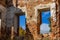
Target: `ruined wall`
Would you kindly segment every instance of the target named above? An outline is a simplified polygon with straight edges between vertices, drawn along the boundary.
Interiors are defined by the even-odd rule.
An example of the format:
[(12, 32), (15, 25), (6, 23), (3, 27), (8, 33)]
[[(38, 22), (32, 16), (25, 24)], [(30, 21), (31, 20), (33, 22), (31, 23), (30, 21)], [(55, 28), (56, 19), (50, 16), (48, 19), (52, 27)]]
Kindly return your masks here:
[[(56, 39), (56, 35), (57, 29), (55, 28), (59, 26), (56, 26), (59, 24), (56, 25), (57, 20), (56, 17), (56, 13), (57, 15), (56, 10), (56, 4), (55, 0), (45, 0), (47, 1), (38, 0), (32, 1), (34, 0), (23, 1), (25, 0), (20, 0), (20, 2), (19, 0), (17, 4), (19, 5), (17, 7), (21, 9), (25, 12), (26, 16), (27, 21), (26, 19), (27, 23), (27, 27), (30, 31), (29, 33), (27, 30), (28, 35), (30, 32), (32, 36), (33, 34), (34, 40), (39, 39), (41, 35), (37, 33), (40, 31), (38, 31), (39, 27), (38, 29), (38, 24), (41, 22), (37, 21), (39, 18), (40, 17), (36, 17), (39, 15), (36, 10), (37, 9), (41, 9), (39, 8), (44, 9), (44, 7), (48, 8), (49, 4), (51, 8), (50, 7), (51, 15), (51, 23), (52, 33), (51, 31), (50, 36), (51, 40)], [(41, 5), (41, 6), (40, 7), (40, 5)], [(53, 7), (53, 5), (54, 5), (54, 6)], [(39, 35), (40, 35), (40, 36), (39, 37)]]
[[(17, 14), (20, 15), (21, 15), (25, 14), (26, 16), (26, 33), (27, 31), (26, 35), (27, 33), (27, 38), (30, 37), (31, 37), (32, 40), (34, 39), (35, 40), (39, 39), (37, 40), (42, 39), (42, 36), (39, 34), (37, 33), (41, 30), (38, 29), (40, 29), (38, 25), (40, 25), (40, 20), (39, 22), (40, 18), (39, 20), (39, 15), (37, 10), (39, 9), (50, 8), (51, 14), (51, 24), (52, 32), (49, 34), (48, 35), (51, 39), (52, 40), (56, 39), (56, 37), (59, 37), (59, 32), (58, 34), (59, 30), (59, 24), (58, 26), (59, 22), (59, 11), (58, 13), (56, 12), (59, 8), (58, 5), (56, 5), (58, 2), (56, 3), (55, 1), (51, 0), (44, 0), (46, 1), (38, 0), (18, 0), (20, 1), (12, 0), (14, 1), (8, 0), (7, 3), (8, 3), (7, 5), (6, 3), (7, 7), (4, 7), (0, 5), (0, 10), (3, 10), (1, 11), (0, 11), (2, 14), (2, 26), (3, 28), (7, 27), (8, 28), (5, 28), (9, 30), (9, 27), (11, 31), (11, 27), (13, 26), (14, 27), (14, 31), (15, 29), (17, 33), (17, 20), (18, 22), (17, 18)], [(57, 6), (57, 10), (56, 11), (56, 6)], [(9, 32), (7, 30), (5, 31)], [(6, 11), (7, 9), (7, 13)], [(4, 4), (5, 6), (5, 3)], [(21, 10), (20, 11), (20, 9), (21, 9)], [(24, 12), (24, 13), (23, 14), (23, 12)], [(57, 16), (56, 17), (56, 15), (57, 15)], [(57, 34), (57, 35), (56, 36), (56, 34)], [(43, 34), (43, 36), (44, 36), (44, 35)]]

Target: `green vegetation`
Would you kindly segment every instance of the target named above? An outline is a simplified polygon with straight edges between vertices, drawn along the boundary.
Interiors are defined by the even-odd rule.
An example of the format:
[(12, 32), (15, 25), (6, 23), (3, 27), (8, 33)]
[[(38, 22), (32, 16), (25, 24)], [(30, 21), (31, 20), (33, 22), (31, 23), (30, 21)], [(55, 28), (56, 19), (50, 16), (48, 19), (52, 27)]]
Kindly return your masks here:
[(18, 29), (19, 33), (19, 36), (15, 36), (14, 40), (25, 40), (26, 38), (25, 39), (26, 30), (22, 29), (22, 27), (19, 27), (19, 31)]
[(45, 38), (42, 39), (44, 40), (51, 40), (47, 37)]
[(19, 36), (25, 36), (26, 30), (22, 29), (22, 27), (19, 27)]

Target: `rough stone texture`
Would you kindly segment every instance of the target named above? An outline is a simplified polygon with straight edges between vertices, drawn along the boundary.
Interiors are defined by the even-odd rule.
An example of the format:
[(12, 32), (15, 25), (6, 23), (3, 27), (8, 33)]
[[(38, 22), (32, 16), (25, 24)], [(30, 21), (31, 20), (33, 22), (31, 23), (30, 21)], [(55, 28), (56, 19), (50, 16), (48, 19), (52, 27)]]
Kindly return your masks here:
[[(27, 10), (26, 11), (27, 11), (27, 13), (25, 12), (27, 16), (26, 18), (27, 18), (27, 25), (28, 25), (28, 29), (30, 30), (31, 33), (31, 32), (34, 38), (34, 40), (41, 38), (38, 36), (39, 34), (38, 33), (39, 32), (39, 26), (41, 26), (39, 24), (42, 24), (40, 23), (41, 21), (39, 21), (41, 18), (39, 19), (39, 16), (38, 16), (39, 14), (38, 13), (37, 14), (35, 14), (36, 13), (34, 7), (35, 7), (41, 4), (42, 5), (43, 4), (44, 5), (44, 4), (53, 3), (52, 0), (49, 0), (50, 1), (46, 0), (47, 1), (42, 2), (38, 0), (37, 1), (32, 1), (32, 0), (24, 2), (23, 0), (20, 0), (19, 3), (18, 3), (19, 5), (18, 6), (23, 7), (26, 6), (26, 8)], [(50, 34), (48, 34), (51, 39), (51, 40), (54, 40), (55, 39), (58, 40), (58, 38), (56, 39), (56, 32), (57, 32), (57, 30), (59, 31), (59, 29), (56, 28), (60, 26), (58, 26), (59, 23), (57, 25), (56, 24), (58, 21), (57, 20), (59, 20), (59, 18), (58, 17), (56, 18), (56, 14), (58, 14), (59, 15), (59, 13), (56, 13), (56, 2), (55, 5), (54, 4), (51, 5), (52, 7), (51, 7), (51, 13), (52, 15), (51, 15), (51, 30), (53, 31)], [(32, 27), (32, 23), (35, 25)], [(58, 7), (58, 4), (57, 4), (57, 7)], [(36, 31), (36, 32), (33, 32), (33, 31)], [(59, 33), (57, 35), (59, 35)], [(54, 7), (55, 6), (55, 8)], [(33, 22), (33, 21), (35, 21)], [(45, 5), (46, 6), (46, 5)], [(54, 6), (53, 6), (54, 5)], [(42, 6), (43, 7), (43, 6)], [(38, 8), (38, 7), (37, 7)], [(47, 8), (47, 7), (46, 8)], [(44, 8), (43, 9), (44, 9)], [(54, 14), (53, 14), (54, 13)], [(38, 17), (37, 17), (38, 16)], [(58, 19), (57, 19), (58, 18)], [(35, 27), (36, 26), (36, 27)], [(36, 29), (35, 28), (36, 28)], [(28, 32), (27, 32), (28, 33)]]
[[(60, 4), (59, 3), (60, 1), (58, 2), (58, 1), (54, 2), (52, 0), (45, 0), (45, 1), (42, 1), (42, 0), (35, 0), (33, 1), (33, 0), (26, 0), (25, 2), (24, 0), (18, 0), (17, 3), (16, 0), (11, 1), (11, 0), (7, 0), (7, 1), (5, 0), (5, 1), (0, 1), (1, 4), (0, 4), (0, 11), (2, 16), (2, 24), (1, 27), (2, 27), (2, 30), (4, 30), (2, 31), (2, 34), (5, 34), (5, 33), (8, 34), (9, 30), (11, 30), (11, 27), (14, 26), (14, 30), (16, 33), (18, 33), (17, 30), (18, 29), (18, 20), (17, 20), (18, 18), (17, 18), (19, 15), (26, 15), (26, 24), (27, 26), (26, 26), (26, 31), (27, 33), (26, 33), (28, 39), (28, 37), (31, 37), (32, 40), (39, 40), (46, 37), (52, 38), (50, 40), (55, 40), (56, 39), (56, 40), (59, 40), (59, 37), (60, 37), (60, 32), (59, 29), (60, 29), (60, 25), (59, 25), (60, 23), (59, 23), (60, 21), (59, 21), (59, 15), (60, 15), (60, 13), (59, 13), (59, 6), (60, 6)], [(41, 10), (41, 9), (44, 9), (45, 10), (45, 8), (50, 8), (50, 11), (51, 11), (51, 30), (53, 31), (50, 33), (49, 34), (44, 34), (42, 35), (40, 34), (40, 24), (41, 24), (41, 20), (40, 21), (41, 17), (38, 16), (42, 16), (40, 14), (41, 11), (37, 11), (38, 9)], [(3, 31), (5, 31), (4, 33)], [(5, 4), (8, 3), (8, 4)], [(7, 29), (8, 29), (8, 32)], [(0, 34), (0, 35), (2, 35)], [(6, 2), (5, 2), (6, 1)], [(11, 32), (10, 32), (11, 33)], [(44, 39), (43, 40), (44, 40)]]
[[(58, 39), (59, 40), (60, 40), (60, 21), (59, 22), (58, 20), (60, 20), (60, 16), (59, 17), (60, 13), (60, 8), (59, 10), (60, 6), (60, 0), (57, 0), (56, 5), (57, 3), (57, 26), (56, 29), (57, 27), (56, 32), (57, 30), (56, 36)], [(58, 26), (58, 24), (59, 24), (59, 25)]]

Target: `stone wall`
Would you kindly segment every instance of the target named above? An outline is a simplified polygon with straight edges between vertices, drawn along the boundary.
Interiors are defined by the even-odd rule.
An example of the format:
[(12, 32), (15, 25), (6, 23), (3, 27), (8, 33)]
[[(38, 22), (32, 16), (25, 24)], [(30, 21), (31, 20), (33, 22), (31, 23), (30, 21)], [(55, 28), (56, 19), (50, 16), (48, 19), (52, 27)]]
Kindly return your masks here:
[[(17, 7), (23, 10), (24, 6), (26, 10), (25, 12), (26, 16), (27, 21), (26, 19), (27, 23), (28, 26), (27, 26), (34, 38), (34, 40), (41, 38), (40, 37), (38, 33), (38, 31), (39, 33), (38, 28), (39, 30), (38, 25), (40, 22), (38, 21), (39, 17), (36, 17), (39, 15), (37, 11), (37, 9), (41, 9), (39, 8), (43, 9), (45, 8), (43, 7), (48, 8), (50, 7), (51, 15), (51, 23), (52, 33), (51, 31), (50, 36), (51, 40), (56, 39), (56, 31), (57, 33), (56, 29), (58, 29), (55, 27), (59, 27), (57, 25), (59, 24), (56, 25), (57, 20), (56, 17), (56, 13), (57, 15), (56, 10), (56, 2), (54, 1), (53, 3), (53, 0), (48, 0), (50, 1), (46, 0), (46, 1), (37, 0), (33, 1), (33, 0), (28, 1), (30, 0), (26, 1), (21, 0), (19, 1), (18, 2), (18, 6)], [(28, 31), (27, 33), (29, 34)], [(41, 6), (40, 7), (40, 5), (41, 5)], [(53, 7), (53, 5), (54, 5), (54, 6)], [(59, 14), (59, 13), (58, 12), (58, 14)], [(33, 24), (33, 25), (32, 26), (32, 24)]]
[(57, 0), (56, 5), (57, 3), (57, 27), (56, 26), (57, 30), (56, 28), (57, 34), (56, 32), (56, 37), (60, 40), (60, 25), (59, 26), (58, 24), (60, 24), (60, 21), (59, 22), (58, 20), (60, 20), (60, 16), (59, 17), (60, 13), (60, 0)]
[[(10, 31), (12, 26), (14, 27), (14, 31), (17, 32), (17, 26), (18, 25), (17, 22), (18, 20), (17, 20), (17, 16), (19, 16), (19, 15), (26, 15), (26, 31), (27, 33), (26, 34), (27, 34), (27, 39), (28, 37), (31, 37), (32, 40), (34, 39), (34, 40), (37, 40), (38, 39), (38, 40), (44, 38), (44, 37), (49, 37), (49, 38), (52, 38), (50, 40), (53, 40), (56, 39), (56, 37), (58, 37), (57, 40), (58, 40), (59, 37), (59, 33), (58, 32), (59, 32), (59, 13), (58, 10), (59, 10), (59, 7), (58, 4), (57, 4), (58, 3), (57, 1), (55, 2), (55, 1), (52, 0), (45, 0), (45, 1), (44, 0), (42, 1), (42, 0), (35, 0), (33, 1), (33, 0), (26, 0), (25, 2), (24, 0), (19, 0), (19, 1), (13, 0), (13, 1), (9, 0), (7, 1), (8, 4), (6, 4), (7, 5), (7, 7), (2, 6), (3, 3), (0, 5), (0, 11), (2, 15), (2, 28), (5, 28), (9, 30), (10, 29)], [(49, 8), (51, 12), (51, 29), (52, 29), (52, 32), (48, 34), (43, 34), (43, 35), (39, 34), (39, 31), (40, 31), (40, 25), (41, 23), (40, 23), (41, 21), (40, 21), (41, 18), (38, 17), (41, 15), (38, 13), (38, 8), (39, 10), (44, 9), (45, 10), (45, 8)], [(6, 30), (7, 33), (9, 32)], [(58, 8), (56, 9), (56, 7)], [(40, 13), (41, 11), (39, 11)], [(5, 5), (5, 2), (4, 5)], [(48, 36), (45, 36), (48, 35)], [(56, 2), (57, 2), (57, 3)], [(43, 36), (43, 37), (42, 37)]]

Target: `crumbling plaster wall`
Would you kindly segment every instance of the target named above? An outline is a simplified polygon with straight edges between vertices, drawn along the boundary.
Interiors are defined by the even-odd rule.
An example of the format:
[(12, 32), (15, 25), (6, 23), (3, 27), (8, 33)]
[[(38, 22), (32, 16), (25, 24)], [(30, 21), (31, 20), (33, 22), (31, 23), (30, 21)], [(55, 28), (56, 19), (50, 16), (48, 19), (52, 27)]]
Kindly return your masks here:
[[(51, 11), (51, 17), (52, 17), (51, 26), (52, 27), (52, 32), (51, 35), (50, 35), (51, 39), (55, 39), (56, 37), (59, 37), (57, 35), (60, 35), (57, 33), (57, 35), (55, 36), (56, 32), (60, 31), (58, 30), (59, 27), (58, 26), (59, 23), (58, 23), (59, 21), (58, 15), (60, 14), (58, 12), (57, 19), (56, 19), (56, 15), (57, 13), (56, 13), (56, 5), (55, 5), (55, 2), (52, 2), (52, 0), (47, 0), (43, 2), (43, 1), (40, 1), (40, 0), (35, 0), (35, 1), (32, 1), (32, 0), (28, 1), (19, 0), (16, 7), (16, 3), (13, 2), (14, 6), (10, 6), (10, 7), (6, 8), (2, 6), (0, 6), (0, 7), (2, 7), (0, 8), (2, 10), (1, 12), (2, 13), (2, 17), (3, 19), (2, 19), (2, 26), (5, 27), (5, 25), (7, 25), (7, 27), (12, 27), (13, 26), (16, 27), (16, 24), (13, 23), (17, 23), (15, 21), (17, 21), (17, 20), (14, 20), (16, 16), (15, 15), (17, 13), (17, 14), (21, 14), (22, 12), (20, 12), (22, 10), (23, 12), (25, 12), (26, 15), (26, 25), (27, 25), (27, 28), (26, 31), (27, 31), (27, 35), (29, 35), (29, 34), (33, 35), (33, 38), (35, 40), (39, 39), (42, 36), (38, 34), (38, 26), (37, 25), (38, 25), (37, 19), (39, 18), (37, 16), (38, 16), (38, 12), (37, 11), (38, 9), (41, 9), (41, 8), (44, 9), (44, 8), (50, 8), (50, 11)], [(6, 13), (6, 9), (7, 9), (7, 13)], [(16, 2), (16, 0), (14, 0)], [(57, 26), (56, 23), (57, 23)], [(20, 9), (22, 9), (20, 10)], [(57, 21), (58, 20), (58, 22)], [(8, 22), (6, 23), (6, 22)], [(54, 6), (53, 5), (54, 5)], [(2, 9), (1, 8), (2, 8)], [(17, 8), (17, 9), (16, 8)], [(18, 10), (18, 11), (17, 11)], [(19, 11), (20, 10), (20, 11)], [(56, 14), (55, 14), (56, 13)], [(6, 19), (6, 20), (5, 19)], [(8, 24), (8, 25), (7, 25)], [(57, 28), (58, 27), (58, 28)], [(57, 28), (57, 29), (56, 28)], [(27, 30), (28, 29), (28, 30)], [(29, 31), (28, 31), (29, 30)]]
[[(56, 6), (57, 10), (56, 8), (57, 12), (57, 17), (56, 15), (57, 19), (57, 23), (56, 21), (57, 25), (56, 30), (57, 30), (56, 37), (60, 40), (60, 0), (57, 0), (56, 3), (57, 8)], [(59, 21), (58, 22), (58, 20), (59, 20)]]
[[(51, 13), (51, 29), (52, 31), (50, 35), (53, 33), (56, 33), (56, 25), (55, 27), (56, 23), (56, 5), (53, 1), (53, 3), (43, 4), (41, 4), (35, 7), (35, 14), (38, 21), (37, 22), (37, 24), (39, 20), (38, 19), (38, 14), (39, 16), (38, 11), (39, 8), (40, 10), (45, 8), (49, 8)], [(40, 27), (40, 26), (41, 25), (37, 26)], [(53, 5), (55, 6), (52, 6)], [(52, 23), (53, 23), (53, 24), (52, 25)], [(55, 30), (55, 31), (54, 32), (54, 30)], [(48, 35), (49, 35), (49, 34), (48, 33)]]
[[(56, 3), (52, 1), (54, 0), (48, 0), (50, 1), (47, 0), (43, 2), (44, 1), (38, 1), (40, 0), (35, 1), (37, 0), (33, 1), (32, 0), (28, 1), (25, 1), (22, 0), (18, 1), (18, 8), (22, 9), (22, 11), (23, 9), (26, 15), (27, 26), (34, 38), (34, 40), (37, 38), (39, 38), (38, 32), (38, 28), (37, 25), (38, 25), (37, 21), (38, 17), (37, 19), (38, 14), (37, 10), (39, 9), (50, 8), (51, 14), (51, 25), (52, 31), (50, 35), (52, 35), (50, 37), (52, 38), (50, 39), (55, 39), (57, 37), (55, 35), (57, 31), (56, 28), (57, 27), (56, 22), (57, 22), (56, 15)], [(27, 32), (28, 34), (30, 33), (28, 32)]]

